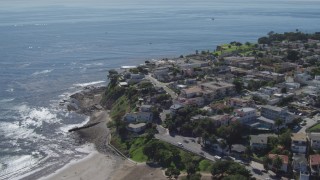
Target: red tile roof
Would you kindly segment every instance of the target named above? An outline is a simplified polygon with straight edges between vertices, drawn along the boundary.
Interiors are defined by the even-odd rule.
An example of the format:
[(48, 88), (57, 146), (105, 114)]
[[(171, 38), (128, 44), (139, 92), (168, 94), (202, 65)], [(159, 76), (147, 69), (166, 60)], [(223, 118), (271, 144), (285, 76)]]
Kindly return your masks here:
[(289, 160), (288, 156), (284, 155), (270, 154), (269, 153), (268, 157), (273, 160), (274, 158), (275, 160), (276, 156), (280, 156), (279, 157), (282, 161), (284, 164), (288, 164)]
[(314, 154), (316, 155), (311, 155), (309, 156), (310, 160), (310, 164), (311, 166), (314, 165), (319, 165), (320, 163), (320, 155), (318, 154)]

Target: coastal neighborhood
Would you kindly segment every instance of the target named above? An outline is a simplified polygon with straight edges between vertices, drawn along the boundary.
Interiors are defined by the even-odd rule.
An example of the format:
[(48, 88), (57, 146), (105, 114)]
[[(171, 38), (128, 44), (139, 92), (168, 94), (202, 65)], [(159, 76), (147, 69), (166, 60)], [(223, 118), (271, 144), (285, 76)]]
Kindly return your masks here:
[[(205, 51), (197, 51), (193, 54), (176, 58), (156, 60), (149, 60), (139, 66), (123, 66), (118, 69), (110, 69), (108, 77), (110, 81), (102, 103), (110, 112), (113, 122), (108, 125), (114, 128), (115, 139), (110, 142), (122, 152), (134, 160), (132, 149), (127, 149), (123, 146), (124, 142), (132, 142), (139, 138), (156, 139), (203, 158), (211, 167), (212, 178), (219, 179), (226, 175), (222, 170), (218, 172), (211, 163), (223, 163), (231, 161), (242, 165), (251, 178), (262, 179), (320, 179), (320, 95), (319, 91), (320, 83), (320, 33), (308, 34), (297, 32), (278, 34), (271, 32), (265, 37), (259, 38), (258, 43), (248, 43), (233, 42), (219, 46), (213, 52)], [(149, 147), (149, 141), (145, 141), (147, 145), (141, 149), (147, 161), (156, 162), (167, 168), (166, 173), (170, 177), (178, 177), (180, 173), (177, 165), (169, 165), (176, 155), (158, 155), (155, 148), (153, 153), (147, 151)], [(186, 164), (188, 177), (202, 177), (197, 171), (202, 169), (189, 170)], [(153, 156), (165, 156), (165, 160), (160, 157), (156, 158)], [(238, 176), (246, 176), (239, 172)], [(155, 146), (160, 146), (153, 142)]]

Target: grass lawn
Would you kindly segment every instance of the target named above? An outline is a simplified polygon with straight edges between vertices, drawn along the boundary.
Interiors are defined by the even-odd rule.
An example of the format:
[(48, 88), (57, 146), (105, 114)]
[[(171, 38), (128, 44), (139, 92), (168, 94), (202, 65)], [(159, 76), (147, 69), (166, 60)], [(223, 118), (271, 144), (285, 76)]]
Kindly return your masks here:
[(320, 123), (317, 124), (313, 126), (306, 130), (309, 132), (320, 132)]
[(237, 46), (229, 44), (225, 44), (221, 45), (221, 49), (222, 47), (223, 51), (216, 51), (217, 55), (221, 55), (223, 53), (229, 53), (234, 51), (238, 51), (242, 52), (239, 54), (245, 55), (249, 55), (252, 51), (253, 47), (254, 49), (254, 45), (253, 43), (250, 45), (249, 46), (244, 44), (240, 46)]
[(125, 113), (130, 111), (130, 105), (129, 101), (126, 96), (123, 96), (119, 98), (114, 104), (110, 112), (111, 118), (113, 119), (117, 116), (121, 115), (121, 116), (125, 114)]
[(146, 157), (143, 153), (143, 149), (145, 145), (145, 138), (143, 137), (138, 137), (140, 138), (136, 138), (131, 145), (130, 150), (129, 148), (130, 155), (132, 160), (139, 162), (143, 162), (147, 161), (147, 155)]

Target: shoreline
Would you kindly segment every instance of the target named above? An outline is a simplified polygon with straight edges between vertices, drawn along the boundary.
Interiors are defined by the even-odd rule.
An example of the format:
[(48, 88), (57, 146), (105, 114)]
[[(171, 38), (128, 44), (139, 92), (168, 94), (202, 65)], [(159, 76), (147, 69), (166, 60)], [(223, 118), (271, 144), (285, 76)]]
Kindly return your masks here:
[(62, 167), (53, 172), (50, 172), (40, 178), (42, 180), (54, 180), (59, 179), (64, 180), (68, 179), (75, 180), (81, 179), (83, 180), (100, 179), (121, 180), (125, 180), (129, 178), (135, 177), (138, 179), (148, 179), (167, 180), (162, 169), (158, 167), (153, 167), (143, 163), (141, 164), (134, 164), (127, 159), (124, 160), (123, 157), (118, 155), (112, 148), (107, 145), (110, 137), (110, 132), (107, 124), (111, 119), (109, 116), (109, 111), (104, 109), (91, 109), (94, 107), (100, 102), (101, 96), (101, 92), (97, 91), (96, 92), (94, 87), (91, 92), (86, 90), (69, 96), (79, 102), (80, 107), (76, 112), (86, 115), (90, 117), (89, 121), (82, 127), (95, 123), (100, 122), (100, 123), (88, 128), (78, 130), (72, 133), (77, 133), (80, 139), (92, 144), (93, 145), (90, 153), (82, 159), (76, 160), (72, 160)]
[(113, 156), (109, 155), (102, 154), (95, 150), (94, 150), (90, 154), (82, 159), (74, 161), (72, 161), (56, 171), (52, 173), (47, 176), (41, 177), (40, 180), (45, 180), (66, 179), (70, 180), (87, 179), (107, 179), (111, 177), (114, 170), (117, 165), (118, 167), (117, 161)]

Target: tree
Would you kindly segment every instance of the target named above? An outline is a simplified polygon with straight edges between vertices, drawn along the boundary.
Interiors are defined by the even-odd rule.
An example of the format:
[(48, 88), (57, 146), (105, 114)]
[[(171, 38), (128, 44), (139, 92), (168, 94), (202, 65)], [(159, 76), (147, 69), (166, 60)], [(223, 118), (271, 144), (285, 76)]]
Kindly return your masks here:
[(284, 87), (281, 89), (281, 93), (285, 93), (283, 94), (287, 93), (287, 91), (286, 87)]
[(278, 155), (272, 160), (272, 165), (274, 169), (275, 167), (277, 174), (278, 172), (281, 168), (283, 163), (282, 164), (282, 160)]
[(114, 87), (117, 83), (119, 76), (118, 72), (116, 70), (112, 69), (108, 71), (108, 75), (107, 78), (109, 79), (110, 83), (109, 82), (110, 87)]
[(196, 170), (196, 167), (194, 163), (189, 161), (190, 162), (188, 162), (185, 164), (187, 173), (188, 175), (195, 174)]
[(266, 170), (269, 169), (269, 164), (273, 163), (272, 162), (272, 161), (268, 156), (264, 156), (266, 157), (263, 157), (263, 165)]
[(165, 175), (169, 177), (170, 180), (173, 176), (176, 180), (180, 174), (180, 170), (176, 168), (172, 167), (170, 167), (166, 169), (168, 170), (165, 171)]
[(235, 89), (237, 93), (240, 93), (242, 91), (243, 87), (244, 86), (242, 81), (238, 78), (234, 80), (233, 83), (235, 85)]
[(287, 59), (293, 62), (297, 61), (299, 58), (299, 52), (294, 50), (288, 50), (287, 55)]
[(278, 136), (279, 138), (280, 128), (280, 127), (283, 123), (282, 119), (277, 118), (275, 121), (275, 125), (277, 126), (277, 130)]
[(287, 131), (279, 136), (279, 143), (284, 146), (288, 149), (290, 149), (291, 143), (291, 132), (292, 131), (288, 130)]

